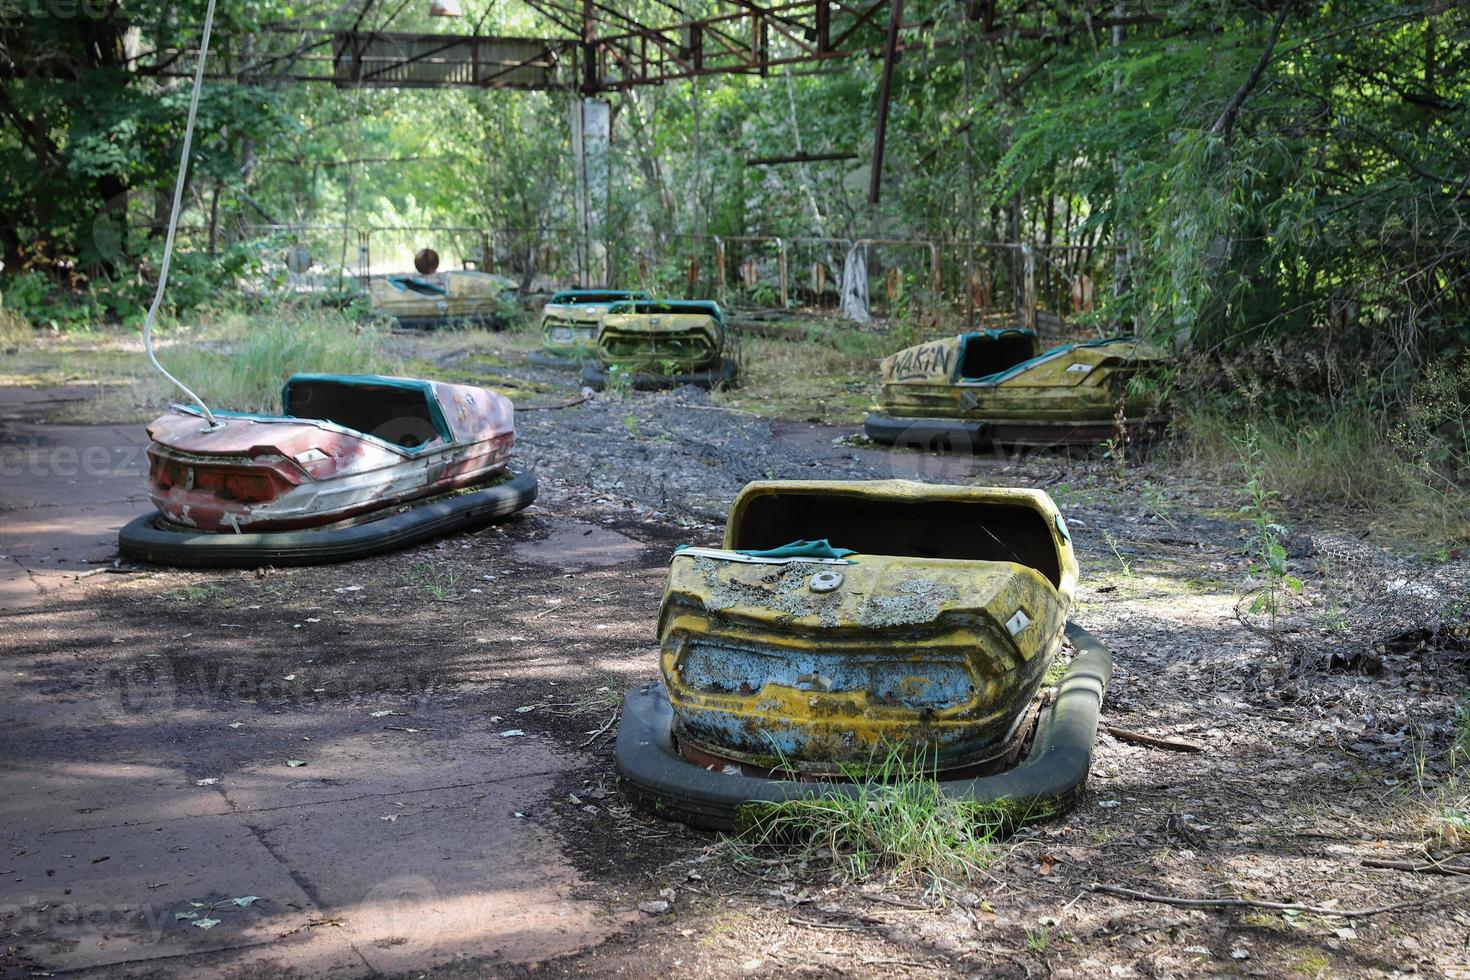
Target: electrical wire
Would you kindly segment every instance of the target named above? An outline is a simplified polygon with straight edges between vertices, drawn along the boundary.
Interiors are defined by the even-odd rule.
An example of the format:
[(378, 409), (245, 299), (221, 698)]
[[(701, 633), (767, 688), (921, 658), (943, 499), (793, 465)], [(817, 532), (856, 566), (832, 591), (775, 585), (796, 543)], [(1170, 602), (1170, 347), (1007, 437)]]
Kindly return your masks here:
[(163, 300), (168, 279), (183, 193), (186, 182), (192, 139), (199, 102), (216, 0), (208, 0), (186, 125), (159, 276), (155, 294), (144, 320), (144, 347), (151, 365), (200, 407), (210, 429), (218, 428), (220, 424), (203, 400), (162, 366), (155, 353), (152, 342), (152, 331), (157, 314)]

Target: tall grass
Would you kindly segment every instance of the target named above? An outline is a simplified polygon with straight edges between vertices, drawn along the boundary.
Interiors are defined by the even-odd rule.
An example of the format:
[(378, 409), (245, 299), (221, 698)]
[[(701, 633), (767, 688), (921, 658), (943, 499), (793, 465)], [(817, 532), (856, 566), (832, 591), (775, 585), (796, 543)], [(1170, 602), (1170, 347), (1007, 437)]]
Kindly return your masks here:
[(741, 810), (742, 831), (733, 841), (737, 855), (754, 858), (758, 852), (776, 852), (800, 861), (830, 861), (835, 870), (853, 880), (864, 880), (884, 872), (899, 880), (920, 881), (931, 886), (971, 881), (994, 860), (994, 841), (1005, 822), (1005, 812), (996, 805), (957, 800), (947, 796), (922, 760), (909, 760), (894, 749), (875, 766), (849, 772), (855, 793), (748, 805)]
[[(163, 366), (198, 393), (212, 408), (271, 413), (280, 412), (281, 387), (290, 375), (301, 372), (348, 373), (392, 373), (400, 361), (387, 349), (386, 332), (373, 324), (358, 322), (335, 310), (286, 310), (254, 315), (229, 312), (214, 315), (198, 330), (172, 338), (158, 353)], [(179, 400), (180, 393), (155, 373), (150, 375), (149, 391), (155, 401)]]
[[(1316, 514), (1354, 512), (1387, 529), (1441, 542), (1465, 538), (1470, 530), (1470, 488), (1422, 449), (1444, 444), (1440, 433), (1409, 416), (1391, 429), (1365, 405), (1330, 412), (1277, 414), (1243, 401), (1239, 404), (1208, 404), (1176, 408), (1172, 443), (1174, 459), (1216, 480), (1242, 484), (1257, 478), (1266, 490), (1299, 513)], [(1254, 472), (1247, 474), (1241, 460), (1240, 441), (1248, 427), (1254, 430)]]
[(0, 351), (5, 351), (17, 349), (29, 341), (32, 336), (31, 326), (27, 319), (21, 314), (12, 310), (0, 308)]

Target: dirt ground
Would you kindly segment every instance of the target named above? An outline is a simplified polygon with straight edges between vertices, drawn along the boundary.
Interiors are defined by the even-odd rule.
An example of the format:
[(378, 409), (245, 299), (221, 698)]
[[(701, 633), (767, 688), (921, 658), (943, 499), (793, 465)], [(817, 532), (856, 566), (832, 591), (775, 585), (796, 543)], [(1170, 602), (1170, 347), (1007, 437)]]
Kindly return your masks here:
[[(87, 418), (74, 404), (92, 391), (67, 384), (5, 388), (0, 499), (5, 580), (0, 698), (0, 976), (974, 976), (1470, 976), (1470, 890), (1454, 876), (1367, 866), (1467, 849), (1464, 784), (1445, 769), (1467, 683), (1470, 561), (1451, 548), (1438, 555), (1362, 530), (1285, 517), (1291, 569), (1306, 585), (1274, 626), (1239, 604), (1253, 586), (1239, 489), (1211, 487), (1157, 458), (1119, 467), (1097, 456), (935, 457), (865, 446), (851, 426), (759, 417), (707, 393), (634, 394), (554, 408), (578, 397), (573, 377), (522, 368), (516, 340), (426, 349), (424, 370), (509, 384), (518, 393), (518, 465), (538, 471), (542, 495), (530, 510), (486, 530), (352, 565), (286, 570), (187, 572), (113, 564), (105, 532), (68, 533), (73, 509), (102, 525), (142, 507), (140, 470), (111, 463), (70, 476), (46, 468), (56, 446), (111, 448), (138, 435), (137, 418)], [(1069, 518), (1083, 571), (1075, 617), (1114, 649), (1114, 673), (1099, 739), (1086, 795), (1076, 811), (998, 842), (984, 877), (938, 890), (910, 881), (845, 882), (822, 863), (740, 859), (723, 840), (632, 810), (619, 793), (611, 762), (620, 692), (656, 677), (655, 620), (669, 553), (678, 543), (717, 543), (728, 501), (751, 478), (892, 478), (1046, 487)], [(1253, 907), (1192, 909), (1089, 890), (1094, 883), (1183, 898), (1236, 898), (1342, 909), (1341, 916)], [(1128, 732), (1193, 744), (1197, 753), (1141, 745)]]

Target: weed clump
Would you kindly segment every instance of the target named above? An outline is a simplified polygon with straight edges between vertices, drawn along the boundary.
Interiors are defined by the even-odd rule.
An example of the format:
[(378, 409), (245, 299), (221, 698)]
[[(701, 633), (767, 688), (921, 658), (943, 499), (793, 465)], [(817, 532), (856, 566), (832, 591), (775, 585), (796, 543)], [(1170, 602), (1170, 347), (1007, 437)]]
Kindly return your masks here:
[(738, 858), (754, 860), (762, 852), (775, 851), (802, 863), (827, 862), (841, 875), (858, 882), (879, 875), (938, 887), (966, 882), (981, 874), (994, 859), (996, 838), (1008, 821), (1004, 806), (952, 798), (946, 794), (922, 759), (907, 758), (895, 748), (874, 767), (844, 767), (851, 792), (825, 794), (773, 803), (752, 803), (741, 809), (742, 831), (731, 840)]

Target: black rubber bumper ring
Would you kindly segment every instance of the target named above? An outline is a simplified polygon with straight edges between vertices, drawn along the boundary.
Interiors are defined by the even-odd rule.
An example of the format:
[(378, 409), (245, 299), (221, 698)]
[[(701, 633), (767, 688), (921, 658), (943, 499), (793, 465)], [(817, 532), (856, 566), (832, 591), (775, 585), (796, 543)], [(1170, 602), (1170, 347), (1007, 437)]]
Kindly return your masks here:
[(864, 420), (864, 432), (869, 439), (880, 444), (919, 448), (928, 450), (941, 448), (956, 451), (972, 451), (983, 446), (987, 450), (991, 448), (989, 422), (936, 418), (899, 418), (880, 413), (869, 413)]
[[(705, 371), (678, 374), (634, 373), (631, 377), (631, 388), (640, 391), (663, 390), (677, 388), (689, 385), (709, 389), (721, 384), (729, 385), (735, 381), (738, 369), (732, 359), (724, 358), (718, 367)], [(583, 386), (602, 391), (607, 386), (608, 372), (600, 363), (595, 362), (583, 366), (581, 382)]]
[[(705, 829), (728, 831), (737, 827), (739, 809), (746, 804), (855, 794), (857, 787), (851, 783), (765, 779), (706, 770), (683, 759), (671, 738), (673, 712), (661, 683), (630, 691), (625, 697), (616, 746), (616, 767), (629, 798), (659, 815)], [(991, 776), (940, 781), (943, 792), (952, 798), (983, 803), (1009, 802), (1022, 819), (1037, 819), (1067, 811), (1080, 800), (1086, 783), (1103, 696), (1112, 674), (1112, 654), (1093, 635), (1071, 622), (1065, 628), (1077, 654), (1060, 681), (1055, 699), (1042, 713), (1030, 751), (1017, 767)]]
[(158, 527), (156, 511), (135, 518), (119, 532), (119, 553), (125, 557), (154, 564), (189, 568), (309, 565), (343, 562), (400, 549), (446, 534), (476, 528), (521, 510), (535, 501), (538, 485), (534, 473), (523, 473), (497, 485), (412, 506), (405, 512), (346, 527), (311, 530), (235, 534), (179, 531)]
[(595, 360), (595, 354), (591, 354), (580, 357), (560, 355), (545, 351), (532, 351), (527, 354), (527, 362), (529, 366), (545, 369), (560, 370), (576, 370), (581, 368), (590, 360)]

